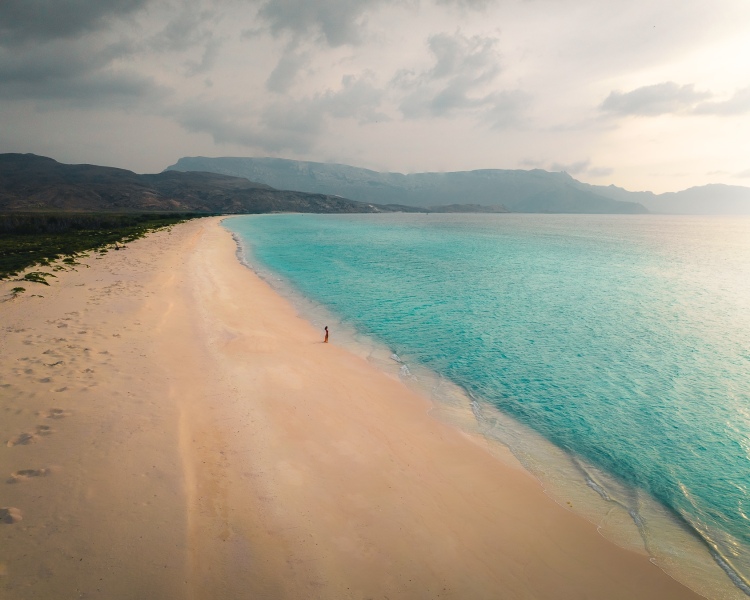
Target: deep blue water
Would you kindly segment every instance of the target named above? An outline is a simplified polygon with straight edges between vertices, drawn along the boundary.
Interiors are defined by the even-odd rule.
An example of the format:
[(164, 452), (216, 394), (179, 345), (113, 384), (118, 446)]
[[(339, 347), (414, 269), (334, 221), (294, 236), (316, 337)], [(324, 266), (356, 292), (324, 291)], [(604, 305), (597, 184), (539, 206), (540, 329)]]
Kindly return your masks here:
[(273, 215), (232, 219), (225, 224), (251, 247), (253, 258), (360, 331), (463, 387), (467, 392), (530, 427), (567, 452), (579, 456), (631, 486), (647, 491), (682, 519), (740, 575), (750, 575), (750, 219), (649, 216), (460, 215), (401, 215)]

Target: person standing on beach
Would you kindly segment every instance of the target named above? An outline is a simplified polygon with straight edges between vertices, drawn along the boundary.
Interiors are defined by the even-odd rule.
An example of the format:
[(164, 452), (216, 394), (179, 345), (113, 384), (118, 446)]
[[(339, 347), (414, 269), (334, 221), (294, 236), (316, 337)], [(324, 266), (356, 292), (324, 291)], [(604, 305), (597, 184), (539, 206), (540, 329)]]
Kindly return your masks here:
[(324, 343), (328, 343), (329, 334), (328, 327), (329, 326), (325, 326), (324, 328), (325, 332)]

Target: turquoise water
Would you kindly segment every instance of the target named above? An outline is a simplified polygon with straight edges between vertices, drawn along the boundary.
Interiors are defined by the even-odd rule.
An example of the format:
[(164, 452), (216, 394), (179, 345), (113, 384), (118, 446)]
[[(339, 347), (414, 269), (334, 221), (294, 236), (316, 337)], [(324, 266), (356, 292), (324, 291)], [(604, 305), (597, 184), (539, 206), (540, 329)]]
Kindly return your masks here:
[[(653, 496), (694, 533), (741, 590), (750, 575), (750, 242), (750, 219), (644, 216), (512, 215), (275, 215), (235, 218), (225, 224), (250, 246), (253, 259), (280, 276), (303, 295), (324, 306), (343, 321), (388, 346), (397, 354), (458, 384), (480, 403), (487, 403), (539, 433), (567, 453), (586, 461), (624, 484)], [(637, 507), (630, 507), (631, 517), (638, 522)]]

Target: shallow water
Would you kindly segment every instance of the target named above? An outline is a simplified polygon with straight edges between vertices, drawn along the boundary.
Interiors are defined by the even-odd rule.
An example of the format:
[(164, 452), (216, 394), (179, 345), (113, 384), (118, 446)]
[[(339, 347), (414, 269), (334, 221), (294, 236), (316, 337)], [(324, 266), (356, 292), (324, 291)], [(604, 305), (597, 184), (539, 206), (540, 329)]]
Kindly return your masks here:
[[(463, 388), (476, 402), (476, 414), (483, 428), (505, 442), (529, 469), (560, 491), (576, 477), (605, 502), (616, 502), (625, 518), (607, 513), (609, 521), (628, 520), (649, 553), (670, 562), (686, 560), (683, 539), (662, 524), (690, 532), (700, 552), (710, 551), (739, 592), (750, 572), (750, 219), (702, 217), (537, 215), (274, 215), (234, 218), (225, 223), (252, 251), (253, 260), (360, 332), (390, 347), (407, 367), (426, 368)], [(532, 450), (513, 422), (551, 442), (549, 451)], [(625, 524), (614, 526), (627, 537)]]

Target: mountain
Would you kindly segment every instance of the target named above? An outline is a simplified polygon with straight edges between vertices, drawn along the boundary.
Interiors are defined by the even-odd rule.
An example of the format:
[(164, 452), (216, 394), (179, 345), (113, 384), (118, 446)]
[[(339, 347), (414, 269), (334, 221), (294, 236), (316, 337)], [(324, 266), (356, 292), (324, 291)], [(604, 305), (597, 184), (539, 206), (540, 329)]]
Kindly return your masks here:
[(750, 215), (750, 188), (739, 186), (734, 186), (719, 184), (712, 184), (691, 188), (678, 192), (654, 195), (649, 192), (643, 192), (639, 194), (648, 194), (652, 197), (644, 196), (640, 201), (651, 211), (656, 213), (704, 215)]
[(69, 165), (60, 163), (52, 159), (31, 154), (0, 154), (0, 211), (29, 211), (52, 210), (87, 211), (168, 211), (222, 213), (308, 212), (341, 213), (392, 212), (406, 207), (378, 207), (326, 194), (279, 190), (241, 178), (212, 173), (167, 171), (162, 173), (142, 175), (123, 169), (90, 165)]
[(614, 200), (638, 202), (655, 214), (721, 215), (750, 215), (750, 188), (741, 186), (734, 186), (719, 184), (712, 184), (690, 188), (681, 191), (658, 194), (648, 191), (632, 192), (613, 185), (607, 186), (599, 186), (576, 182), (580, 188)]
[(645, 207), (637, 202), (609, 197), (593, 189), (588, 189), (565, 173), (553, 173), (541, 170), (481, 170), (462, 172), (402, 174), (398, 173), (384, 173), (338, 164), (329, 164), (270, 158), (220, 158), (184, 157), (166, 171), (201, 171), (243, 177), (279, 188), (344, 196), (361, 202), (384, 204), (394, 203), (429, 208), (471, 204), (486, 207), (502, 206), (513, 212), (538, 213), (648, 213)]

